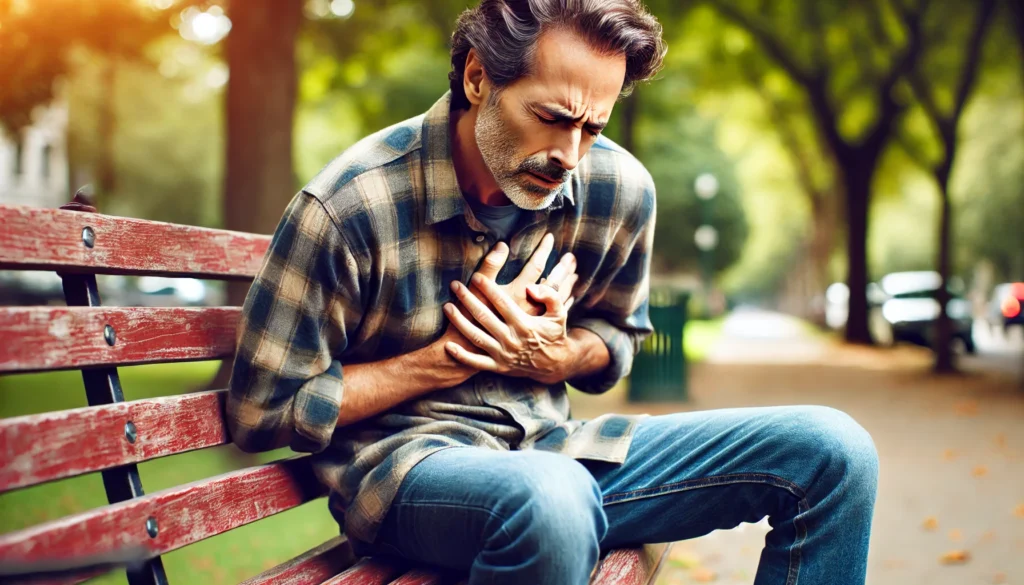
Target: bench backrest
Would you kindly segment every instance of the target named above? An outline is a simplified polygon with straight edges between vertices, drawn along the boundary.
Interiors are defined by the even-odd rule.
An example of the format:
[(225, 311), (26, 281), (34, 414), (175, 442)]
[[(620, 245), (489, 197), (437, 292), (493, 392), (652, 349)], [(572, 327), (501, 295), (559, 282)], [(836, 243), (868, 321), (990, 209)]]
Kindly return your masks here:
[[(151, 459), (228, 443), (224, 420), (224, 390), (124, 402), (117, 368), (122, 365), (229, 358), (233, 354), (239, 307), (191, 308), (101, 307), (96, 274), (151, 275), (233, 280), (251, 279), (257, 272), (271, 239), (266, 236), (100, 215), (78, 196), (75, 203), (56, 210), (0, 205), (0, 269), (57, 271), (62, 279), (67, 307), (0, 307), (0, 374), (81, 368), (89, 407), (0, 419), (0, 493), (101, 470), (110, 505), (0, 536), (0, 575), (45, 569), (68, 583), (116, 565), (130, 565), (129, 583), (166, 583), (159, 555), (305, 503), (324, 494), (304, 456), (240, 470), (146, 496), (136, 464)], [(319, 582), (339, 572), (352, 558), (343, 539), (337, 539), (257, 578), (252, 582)]]

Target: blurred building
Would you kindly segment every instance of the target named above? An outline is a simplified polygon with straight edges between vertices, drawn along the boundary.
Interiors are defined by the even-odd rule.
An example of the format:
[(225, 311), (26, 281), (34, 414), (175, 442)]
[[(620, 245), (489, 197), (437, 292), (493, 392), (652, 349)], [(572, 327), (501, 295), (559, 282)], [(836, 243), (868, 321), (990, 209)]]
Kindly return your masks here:
[(0, 204), (13, 204), (55, 208), (67, 202), (69, 189), (69, 170), (66, 141), (68, 118), (68, 109), (65, 102), (58, 100), (50, 105), (36, 109), (33, 124), (13, 134), (0, 128)]

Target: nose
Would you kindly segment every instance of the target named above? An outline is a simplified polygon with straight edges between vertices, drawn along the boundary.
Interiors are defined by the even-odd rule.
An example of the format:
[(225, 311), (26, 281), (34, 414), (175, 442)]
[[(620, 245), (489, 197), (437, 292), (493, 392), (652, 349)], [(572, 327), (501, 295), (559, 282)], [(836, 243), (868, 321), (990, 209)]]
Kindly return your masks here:
[(559, 166), (567, 171), (573, 171), (578, 164), (580, 157), (581, 130), (575, 127), (564, 134), (560, 135), (560, 143), (550, 151), (549, 160), (551, 163)]

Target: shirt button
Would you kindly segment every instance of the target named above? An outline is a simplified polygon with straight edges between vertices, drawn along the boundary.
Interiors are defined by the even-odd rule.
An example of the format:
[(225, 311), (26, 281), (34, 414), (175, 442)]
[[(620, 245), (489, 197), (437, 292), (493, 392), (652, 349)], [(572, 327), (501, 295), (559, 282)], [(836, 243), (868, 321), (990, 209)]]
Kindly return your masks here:
[(486, 239), (484, 235), (482, 234), (478, 234), (473, 240), (477, 243), (483, 243)]

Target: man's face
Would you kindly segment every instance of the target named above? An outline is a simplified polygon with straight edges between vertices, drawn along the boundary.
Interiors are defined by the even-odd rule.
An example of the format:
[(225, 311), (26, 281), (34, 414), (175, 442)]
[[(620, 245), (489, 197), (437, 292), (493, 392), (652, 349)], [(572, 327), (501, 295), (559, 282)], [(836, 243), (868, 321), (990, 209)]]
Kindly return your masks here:
[(564, 187), (578, 163), (591, 147), (606, 124), (622, 86), (625, 74), (625, 55), (607, 55), (596, 51), (573, 33), (555, 30), (542, 34), (538, 42), (532, 73), (496, 92), (493, 85), (486, 83), (485, 98), (479, 107), (475, 129), (476, 141), (482, 157), (502, 191), (514, 204), (523, 209), (534, 210), (547, 208)]

